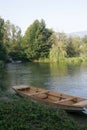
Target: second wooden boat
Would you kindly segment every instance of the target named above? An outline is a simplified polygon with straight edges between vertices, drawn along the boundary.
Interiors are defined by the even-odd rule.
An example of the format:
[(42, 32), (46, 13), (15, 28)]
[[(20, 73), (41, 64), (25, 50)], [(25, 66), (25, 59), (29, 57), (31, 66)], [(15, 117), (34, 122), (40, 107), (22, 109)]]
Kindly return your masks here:
[(43, 102), (47, 104), (53, 105), (54, 106), (60, 109), (62, 109), (75, 112), (81, 112), (81, 111), (85, 113), (86, 115), (87, 113), (87, 99), (78, 97), (65, 94), (61, 93), (59, 93), (47, 90), (40, 88), (31, 87), (22, 85), (18, 86), (14, 86), (13, 88), (16, 92), (18, 94), (24, 97), (30, 98), (36, 100)]

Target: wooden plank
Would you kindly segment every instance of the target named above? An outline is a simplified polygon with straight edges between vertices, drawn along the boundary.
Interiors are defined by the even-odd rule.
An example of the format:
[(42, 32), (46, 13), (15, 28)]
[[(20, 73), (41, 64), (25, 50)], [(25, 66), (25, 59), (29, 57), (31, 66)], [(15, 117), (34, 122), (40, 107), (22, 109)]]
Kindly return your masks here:
[(84, 101), (81, 101), (77, 103), (74, 104), (74, 106), (82, 106), (87, 105), (87, 100), (82, 100)]
[(75, 98), (66, 98), (68, 99), (64, 99), (59, 101), (53, 102), (56, 103), (60, 103), (72, 100)]
[(27, 95), (32, 96), (41, 94), (45, 94), (49, 92), (49, 89), (48, 91), (38, 92), (37, 92), (30, 94), (26, 93)]

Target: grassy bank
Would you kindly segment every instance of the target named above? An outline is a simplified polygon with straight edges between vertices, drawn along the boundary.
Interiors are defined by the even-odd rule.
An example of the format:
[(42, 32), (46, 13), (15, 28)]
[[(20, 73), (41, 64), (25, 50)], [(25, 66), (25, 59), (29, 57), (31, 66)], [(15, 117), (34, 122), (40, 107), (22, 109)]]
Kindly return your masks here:
[(27, 99), (21, 98), (17, 96), (13, 95), (3, 95), (6, 97), (1, 96), (0, 99), (0, 130), (87, 130), (87, 127), (85, 128), (82, 127), (77, 124), (72, 118), (68, 117), (65, 111), (57, 110), (54, 109), (49, 107), (42, 104), (36, 103), (31, 101)]
[(71, 57), (69, 58), (65, 58), (57, 60), (53, 59), (46, 58), (37, 60), (32, 61), (35, 62), (57, 62), (64, 63), (73, 64), (71, 63), (77, 64), (82, 62), (86, 62), (87, 61), (87, 57)]
[(87, 61), (87, 57), (73, 57), (71, 58), (66, 58), (65, 61), (66, 63), (73, 64), (71, 63), (77, 64), (82, 62), (86, 62)]

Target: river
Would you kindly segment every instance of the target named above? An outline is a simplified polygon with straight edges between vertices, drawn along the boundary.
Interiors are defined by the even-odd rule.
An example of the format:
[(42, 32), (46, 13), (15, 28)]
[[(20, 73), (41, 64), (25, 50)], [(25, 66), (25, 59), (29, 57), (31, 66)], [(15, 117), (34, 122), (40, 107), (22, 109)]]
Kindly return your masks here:
[[(16, 85), (25, 84), (23, 85), (28, 85), (36, 87), (39, 87), (51, 90), (53, 91), (60, 92), (73, 95), (82, 97), (87, 98), (87, 63), (77, 64), (79, 65), (70, 64), (72, 65), (53, 63), (26, 63), (14, 64), (11, 63), (7, 64), (5, 69), (4, 70), (0, 72), (0, 91), (12, 91), (12, 86)], [(85, 117), (79, 117), (75, 115), (74, 118), (80, 122), (81, 122), (84, 124), (86, 124), (87, 120), (87, 116)]]
[(0, 85), (3, 87), (0, 89), (4, 90), (4, 91), (9, 89), (13, 87), (11, 86), (23, 84), (26, 85), (30, 85), (35, 87), (39, 87), (47, 89), (54, 91), (61, 92), (73, 95), (87, 98), (87, 63), (76, 65), (56, 64), (58, 63), (30, 63), (18, 64), (14, 64), (8, 63), (4, 71), (0, 73)]

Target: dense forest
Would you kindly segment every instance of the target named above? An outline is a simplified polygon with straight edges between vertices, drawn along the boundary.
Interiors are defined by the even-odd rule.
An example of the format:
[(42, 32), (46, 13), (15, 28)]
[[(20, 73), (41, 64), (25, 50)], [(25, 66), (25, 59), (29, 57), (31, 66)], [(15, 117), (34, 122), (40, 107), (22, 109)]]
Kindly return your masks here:
[(4, 21), (5, 20), (0, 17), (0, 60), (5, 61), (16, 60), (27, 61), (31, 61), (43, 59), (48, 59), (51, 61), (60, 61), (70, 57), (87, 57), (87, 36), (85, 36), (81, 38), (76, 36), (77, 37), (68, 36), (64, 33), (56, 32), (54, 30), (47, 28), (45, 22), (42, 18), (41, 21), (37, 20), (34, 21), (27, 29), (24, 35), (22, 35), (22, 32), (20, 27), (16, 26), (9, 21), (10, 20)]

